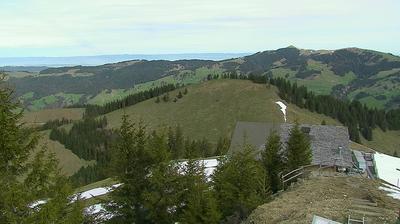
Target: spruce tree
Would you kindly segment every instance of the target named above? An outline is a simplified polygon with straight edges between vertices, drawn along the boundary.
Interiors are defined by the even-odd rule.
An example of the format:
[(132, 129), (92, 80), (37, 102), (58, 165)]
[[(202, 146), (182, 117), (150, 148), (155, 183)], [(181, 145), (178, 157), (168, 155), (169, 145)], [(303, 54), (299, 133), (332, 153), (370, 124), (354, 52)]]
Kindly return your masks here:
[(182, 182), (181, 203), (184, 205), (180, 216), (180, 220), (184, 223), (218, 223), (221, 217), (221, 215), (217, 207), (217, 203), (213, 193), (211, 190), (211, 186), (207, 183), (207, 178), (204, 165), (201, 160), (194, 160), (190, 152), (188, 155), (189, 159), (181, 168), (183, 175)]
[(149, 218), (148, 223), (173, 223), (178, 220), (177, 211), (181, 203), (179, 203), (179, 196), (183, 189), (180, 184), (180, 179), (178, 167), (174, 162), (171, 162), (171, 154), (168, 149), (165, 136), (162, 134), (153, 133), (148, 139), (147, 150), (151, 152), (153, 160), (153, 164), (150, 168), (149, 184), (145, 187), (143, 195), (146, 199), (144, 202), (144, 207), (148, 212), (147, 217)]
[(292, 170), (296, 169), (302, 166), (310, 164), (312, 159), (311, 144), (309, 138), (301, 131), (298, 123), (296, 122), (295, 124), (290, 131), (290, 134), (289, 139), (287, 143), (287, 159), (288, 157), (287, 166), (290, 170)]
[(147, 212), (143, 206), (145, 199), (143, 194), (147, 186), (149, 186), (150, 168), (152, 164), (152, 157), (150, 152), (146, 148), (146, 133), (144, 125), (140, 122), (137, 126), (129, 120), (127, 115), (123, 115), (122, 120), (122, 124), (119, 130), (119, 138), (116, 146), (113, 150), (116, 152), (113, 157), (114, 171), (118, 182), (123, 183), (121, 186), (111, 193), (111, 198), (114, 203), (107, 207), (109, 211), (115, 214), (114, 221), (122, 223), (147, 223)]
[(180, 90), (177, 96), (178, 99), (182, 98), (183, 96), (181, 91)]
[(254, 150), (249, 146), (245, 146), (243, 150), (235, 153), (229, 156), (225, 159), (221, 159), (213, 175), (213, 185), (217, 198), (218, 206), (221, 210), (223, 217), (233, 216), (238, 219), (243, 220), (249, 215), (251, 211), (261, 204), (267, 199), (268, 193), (266, 190), (265, 179), (265, 172), (260, 162), (256, 161), (254, 155)]
[(262, 153), (262, 161), (265, 169), (266, 175), (266, 179), (272, 192), (275, 193), (281, 188), (281, 183), (279, 175), (283, 168), (283, 162), (282, 158), (280, 154), (282, 148), (280, 140), (280, 136), (273, 130), (268, 138), (265, 145), (265, 149)]
[(224, 155), (228, 151), (230, 144), (229, 145), (229, 140), (225, 137), (220, 137), (218, 140), (215, 152), (215, 155), (219, 156)]
[[(70, 203), (68, 198), (71, 194), (72, 190), (66, 178), (60, 174), (58, 167), (58, 162), (52, 154), (48, 154), (44, 146), (39, 146), (38, 141), (40, 136), (36, 132), (21, 125), (22, 112), (18, 112), (19, 106), (12, 98), (12, 90), (3, 84), (3, 78), (0, 73), (0, 184), (1, 188), (0, 195), (0, 223), (66, 223), (68, 219), (72, 223), (81, 223), (83, 216), (81, 215), (74, 220), (70, 220), (72, 207), (82, 215), (82, 207), (75, 207), (78, 203)], [(35, 203), (40, 200), (44, 200), (46, 203), (39, 205)], [(27, 159), (32, 155), (34, 155), (32, 160)], [(34, 150), (39, 148), (39, 152)]]
[(397, 154), (397, 150), (394, 150), (393, 156), (395, 157), (399, 157), (398, 152)]

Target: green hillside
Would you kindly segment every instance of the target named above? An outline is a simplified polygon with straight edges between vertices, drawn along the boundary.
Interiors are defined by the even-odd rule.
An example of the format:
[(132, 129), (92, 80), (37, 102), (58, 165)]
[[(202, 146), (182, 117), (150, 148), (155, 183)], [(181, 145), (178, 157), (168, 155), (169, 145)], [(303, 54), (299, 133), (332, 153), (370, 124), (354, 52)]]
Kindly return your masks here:
[[(267, 87), (261, 84), (255, 84), (250, 81), (242, 80), (213, 80), (202, 84), (194, 85), (188, 87), (188, 94), (179, 99), (175, 102), (172, 100), (182, 89), (169, 93), (171, 100), (167, 102), (156, 103), (154, 98), (135, 105), (128, 107), (123, 110), (117, 110), (106, 115), (110, 128), (119, 128), (121, 118), (124, 113), (128, 114), (135, 121), (143, 120), (151, 129), (161, 128), (167, 126), (181, 125), (185, 134), (199, 139), (205, 137), (213, 141), (217, 140), (221, 136), (225, 136), (230, 137), (237, 121), (257, 121), (274, 122), (279, 123), (283, 122), (283, 115), (275, 101), (280, 100), (277, 95), (275, 87)], [(296, 118), (302, 123), (308, 123), (319, 124), (323, 119), (329, 124), (337, 124), (337, 122), (323, 115), (315, 114), (292, 105), (288, 106), (288, 121), (293, 122)]]
[(31, 110), (38, 110), (44, 108), (50, 108), (61, 107), (73, 104), (103, 104), (111, 100), (115, 100), (130, 94), (167, 83), (178, 83), (182, 84), (202, 82), (209, 75), (221, 74), (225, 72), (247, 75), (265, 75), (284, 77), (305, 86), (319, 94), (331, 94), (339, 98), (352, 100), (356, 99), (373, 107), (390, 109), (400, 107), (400, 57), (385, 53), (355, 48), (349, 48), (332, 51), (319, 51), (298, 49), (294, 47), (288, 47), (275, 50), (261, 52), (244, 57), (221, 61), (199, 60), (190, 60), (168, 61), (164, 60), (146, 61), (131, 61), (95, 66), (83, 66), (52, 68), (45, 69), (34, 75), (26, 74), (10, 74), (8, 82), (16, 87), (16, 93), (21, 99), (25, 107)]
[[(246, 80), (227, 80), (214, 80), (195, 85), (187, 86), (188, 94), (179, 99), (174, 103), (172, 99), (183, 89), (179, 89), (169, 93), (171, 99), (168, 103), (161, 100), (158, 104), (154, 98), (120, 110), (114, 111), (106, 115), (108, 122), (109, 128), (118, 128), (120, 125), (121, 118), (124, 113), (130, 115), (131, 119), (137, 122), (142, 121), (151, 129), (157, 129), (169, 126), (174, 126), (178, 124), (182, 127), (185, 135), (200, 139), (204, 137), (214, 142), (221, 136), (230, 137), (237, 121), (249, 121), (272, 122), (280, 123), (284, 121), (283, 116), (278, 106), (275, 102), (280, 99), (277, 94), (276, 88), (272, 86), (268, 87), (262, 84), (256, 84)], [(397, 149), (400, 144), (400, 131), (391, 131), (383, 132), (379, 129), (374, 129), (374, 141), (368, 141), (362, 138), (362, 143), (379, 151), (387, 153), (391, 155)], [(287, 111), (288, 122), (293, 122), (297, 119), (300, 123), (319, 124), (324, 120), (329, 124), (342, 125), (337, 121), (324, 115), (313, 113), (289, 103)]]

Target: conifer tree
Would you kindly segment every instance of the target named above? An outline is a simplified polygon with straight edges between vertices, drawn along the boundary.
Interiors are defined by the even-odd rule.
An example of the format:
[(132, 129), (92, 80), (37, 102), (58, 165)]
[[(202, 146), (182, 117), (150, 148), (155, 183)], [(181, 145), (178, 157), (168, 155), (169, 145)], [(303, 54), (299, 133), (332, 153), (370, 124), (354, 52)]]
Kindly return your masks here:
[(397, 150), (394, 150), (393, 156), (395, 157), (399, 157), (398, 152), (397, 154)]
[(183, 93), (185, 96), (188, 92), (187, 88), (185, 88)]
[(290, 170), (296, 169), (302, 166), (310, 164), (312, 159), (311, 144), (309, 138), (301, 131), (298, 123), (296, 122), (295, 124), (290, 131), (290, 134), (289, 139), (287, 143), (287, 159), (288, 157), (287, 165)]
[(182, 168), (183, 176), (182, 181), (182, 185), (183, 190), (181, 195), (183, 207), (181, 212), (180, 219), (183, 223), (218, 223), (221, 217), (219, 210), (217, 207), (217, 203), (213, 193), (211, 190), (211, 186), (207, 183), (207, 178), (205, 172), (205, 168), (203, 162), (200, 160), (195, 161), (190, 153), (188, 154), (189, 159), (186, 163)]
[(265, 177), (265, 172), (262, 166), (254, 157), (254, 150), (249, 146), (245, 146), (243, 151), (237, 152), (229, 156), (225, 159), (221, 159), (213, 175), (214, 188), (217, 198), (218, 206), (221, 210), (223, 217), (233, 216), (238, 219), (242, 220), (248, 216), (253, 209), (267, 200), (268, 192), (266, 192)]
[(272, 192), (272, 193), (276, 193), (281, 187), (281, 183), (279, 175), (283, 168), (283, 162), (282, 158), (280, 154), (282, 148), (280, 140), (280, 136), (273, 130), (268, 138), (265, 147), (265, 151), (262, 152), (262, 160), (266, 173), (266, 179)]
[(177, 96), (178, 99), (182, 98), (183, 96), (181, 91), (180, 90)]
[[(53, 154), (47, 154), (44, 146), (38, 146), (39, 135), (32, 130), (24, 127), (21, 123), (22, 112), (17, 112), (19, 106), (12, 98), (12, 90), (2, 82), (3, 78), (0, 76), (0, 184), (1, 188), (0, 195), (0, 223), (65, 223), (71, 216), (71, 209), (77, 203), (70, 203), (68, 199), (72, 191), (66, 178), (61, 175), (57, 167), (58, 163)], [(39, 150), (32, 161), (28, 159), (37, 147)], [(34, 203), (39, 200), (43, 200), (47, 203), (40, 205)], [(73, 220), (68, 223), (82, 223)], [(81, 209), (77, 207), (74, 211), (79, 210), (82, 215)]]
[(116, 146), (114, 149), (116, 152), (113, 159), (114, 169), (117, 181), (123, 184), (110, 194), (113, 202), (107, 209), (116, 214), (113, 221), (121, 223), (147, 223), (147, 212), (143, 206), (145, 200), (143, 193), (149, 184), (150, 170), (152, 163), (151, 153), (145, 148), (146, 140), (146, 134), (144, 125), (140, 122), (137, 126), (129, 120), (127, 115), (123, 115), (121, 127), (119, 130), (119, 138)]
[(144, 202), (144, 206), (148, 213), (149, 223), (173, 223), (178, 219), (177, 212), (180, 204), (179, 201), (179, 196), (183, 189), (179, 184), (181, 178), (178, 171), (178, 167), (175, 163), (171, 163), (171, 154), (168, 149), (165, 136), (154, 133), (148, 138), (147, 150), (151, 152), (154, 164), (150, 168), (149, 185), (144, 190), (143, 194), (146, 199)]
[(225, 137), (220, 137), (218, 140), (215, 152), (215, 156), (216, 155), (220, 156), (223, 155), (228, 151), (229, 147), (229, 142), (227, 138)]

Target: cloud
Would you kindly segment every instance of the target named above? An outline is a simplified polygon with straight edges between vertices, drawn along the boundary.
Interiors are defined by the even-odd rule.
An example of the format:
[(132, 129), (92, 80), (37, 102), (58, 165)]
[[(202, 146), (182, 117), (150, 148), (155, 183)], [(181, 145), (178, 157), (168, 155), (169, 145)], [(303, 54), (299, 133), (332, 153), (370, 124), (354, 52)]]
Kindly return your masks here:
[(388, 50), (400, 51), (400, 47), (396, 45), (395, 40), (400, 38), (400, 16), (397, 11), (400, 7), (400, 3), (395, 0), (376, 1), (372, 0), (337, 0), (333, 1), (311, 0), (273, 0), (249, 0), (245, 1), (225, 0), (155, 0), (149, 1), (127, 0), (16, 0), (0, 3), (0, 56), (5, 56), (1, 52), (7, 49), (7, 54), (14, 49), (20, 54), (26, 49), (26, 54), (48, 54), (59, 55), (72, 54), (76, 55), (114, 53), (157, 53), (222, 51), (226, 52), (243, 51), (254, 51), (294, 44), (312, 48), (329, 48), (361, 44), (366, 47)]

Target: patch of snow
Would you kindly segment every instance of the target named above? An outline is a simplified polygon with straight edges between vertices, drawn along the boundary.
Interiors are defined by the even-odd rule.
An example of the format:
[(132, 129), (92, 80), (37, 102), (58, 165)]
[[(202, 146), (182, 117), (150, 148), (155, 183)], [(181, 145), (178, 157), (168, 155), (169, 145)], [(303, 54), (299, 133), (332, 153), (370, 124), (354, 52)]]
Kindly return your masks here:
[(400, 188), (400, 158), (394, 157), (381, 153), (375, 153), (374, 155), (374, 159), (376, 167), (377, 173), (378, 178), (379, 178), (391, 184)]
[(83, 192), (76, 194), (73, 197), (72, 202), (77, 200), (78, 197), (83, 200), (89, 199), (93, 197), (100, 196), (108, 193), (112, 191), (122, 185), (123, 184), (115, 184), (110, 187), (106, 187), (96, 188)]
[(278, 102), (274, 102), (279, 105), (281, 109), (280, 109), (282, 112), (284, 116), (284, 119), (285, 123), (287, 121), (286, 112), (287, 107), (283, 102), (279, 101), (276, 101)]
[(36, 201), (32, 203), (29, 205), (27, 206), (33, 209), (33, 208), (37, 208), (36, 207), (41, 205), (47, 203), (47, 200), (40, 200)]
[(390, 192), (387, 195), (396, 199), (399, 199), (400, 201), (400, 188), (398, 188), (394, 186), (387, 184), (383, 183), (384, 186), (381, 186), (378, 188), (387, 192)]
[[(215, 170), (217, 165), (218, 165), (218, 159), (205, 159), (201, 160), (196, 160), (199, 162), (204, 166), (205, 170), (205, 174), (208, 179), (210, 179), (211, 175), (213, 174)], [(185, 161), (181, 162), (180, 161), (179, 165), (186, 166), (187, 162)]]
[(114, 215), (106, 210), (103, 205), (104, 204), (96, 204), (89, 206), (84, 209), (84, 213), (88, 215), (95, 216), (95, 220), (98, 221), (103, 221), (111, 219)]

